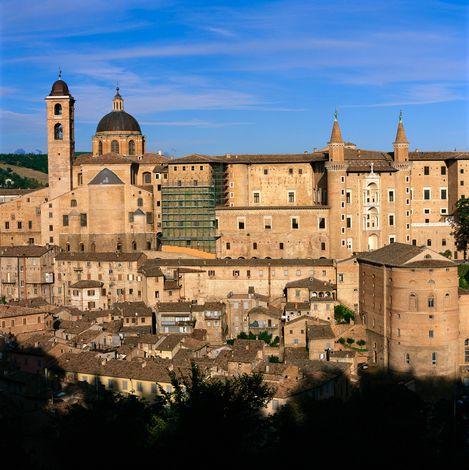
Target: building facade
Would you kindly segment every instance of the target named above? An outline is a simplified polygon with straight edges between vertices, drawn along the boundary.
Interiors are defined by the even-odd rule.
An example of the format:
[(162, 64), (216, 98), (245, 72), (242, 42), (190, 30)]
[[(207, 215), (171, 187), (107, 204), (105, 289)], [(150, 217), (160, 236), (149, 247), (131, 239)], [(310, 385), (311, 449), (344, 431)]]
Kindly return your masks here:
[(66, 83), (59, 77), (46, 99), (49, 165), (49, 188), (34, 191), (0, 205), (0, 244), (5, 245), (51, 243), (70, 251), (87, 252), (159, 250), (162, 245), (201, 250), (215, 254), (220, 258), (323, 258), (348, 259), (353, 253), (376, 249), (395, 242), (423, 245), (456, 258), (461, 258), (455, 247), (448, 218), (459, 199), (468, 195), (469, 175), (469, 152), (444, 152), (410, 151), (401, 115), (391, 151), (373, 151), (359, 148), (343, 139), (336, 114), (330, 138), (325, 148), (300, 154), (248, 155), (229, 154), (213, 156), (195, 154), (175, 159), (145, 152), (145, 140), (137, 120), (124, 110), (124, 100), (117, 88), (113, 101), (113, 109), (100, 120), (92, 140), (92, 154), (74, 157), (75, 101)]
[(436, 375), (449, 377), (457, 375), (461, 360), (460, 355), (468, 335), (466, 320), (466, 296), (459, 291), (457, 265), (443, 256), (425, 247), (396, 243), (370, 253), (362, 254), (358, 257), (360, 268), (360, 314), (367, 330), (367, 343), (372, 363), (398, 373), (411, 373), (419, 377)]

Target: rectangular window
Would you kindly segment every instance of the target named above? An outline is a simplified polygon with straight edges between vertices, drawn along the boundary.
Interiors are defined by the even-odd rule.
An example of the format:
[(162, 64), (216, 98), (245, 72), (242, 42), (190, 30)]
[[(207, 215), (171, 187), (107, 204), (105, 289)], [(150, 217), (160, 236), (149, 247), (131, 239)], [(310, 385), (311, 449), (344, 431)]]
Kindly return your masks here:
[(326, 219), (322, 217), (321, 216), (318, 220), (318, 225), (319, 229), (325, 229), (326, 227)]
[(269, 216), (265, 216), (263, 220), (264, 220), (264, 229), (266, 230), (270, 230), (272, 227), (272, 217)]
[(22, 229), (22, 222), (20, 221), (17, 222), (17, 227), (18, 229)]
[(394, 202), (394, 191), (395, 190), (392, 189), (388, 190), (388, 202)]
[(432, 352), (432, 364), (435, 365), (436, 365), (437, 361), (437, 354), (436, 352)]
[(292, 217), (291, 220), (291, 228), (294, 229), (298, 229), (299, 227), (299, 219), (295, 217)]
[(294, 203), (295, 201), (295, 192), (293, 191), (289, 191), (288, 194), (288, 202), (290, 203)]
[(445, 188), (440, 188), (440, 199), (445, 200), (447, 199), (447, 189)]
[(230, 242), (227, 242), (226, 245), (226, 250), (230, 250)]
[(33, 223), (32, 221), (28, 221), (28, 229), (30, 229), (30, 231), (33, 227)]
[(128, 213), (128, 217), (129, 223), (133, 223), (134, 221), (134, 212), (132, 211)]
[(428, 334), (429, 338), (433, 338), (434, 336), (434, 332), (433, 330), (429, 330)]
[(254, 192), (253, 193), (253, 201), (255, 204), (259, 204), (260, 202), (260, 192), (256, 192), (258, 191)]
[(5, 228), (7, 231), (10, 227), (10, 225), (8, 221), (6, 222), (5, 223)]
[(445, 166), (441, 166), (440, 171), (440, 173), (442, 176), (446, 175), (446, 168)]
[(348, 190), (346, 192), (346, 203), (350, 204), (351, 202), (351, 192), (352, 191)]
[(390, 226), (394, 226), (394, 214), (389, 214), (389, 224)]
[(238, 218), (238, 229), (240, 230), (244, 230), (245, 228), (245, 219), (243, 218)]
[(64, 228), (65, 226), (69, 226), (69, 219), (68, 215), (63, 215), (63, 224)]
[(239, 270), (233, 270), (233, 277), (239, 277)]
[(352, 226), (352, 218), (349, 216), (347, 216), (346, 221), (346, 226), (347, 228), (351, 228)]
[(87, 214), (85, 213), (81, 213), (80, 216), (80, 226), (82, 227), (86, 227), (87, 225)]
[(279, 244), (279, 249), (282, 250), (284, 249), (284, 244), (285, 243), (281, 242)]
[(424, 175), (429, 175), (430, 173), (430, 168), (428, 166), (424, 166)]
[(430, 200), (431, 198), (431, 189), (429, 188), (424, 188), (423, 191), (423, 199), (426, 200)]

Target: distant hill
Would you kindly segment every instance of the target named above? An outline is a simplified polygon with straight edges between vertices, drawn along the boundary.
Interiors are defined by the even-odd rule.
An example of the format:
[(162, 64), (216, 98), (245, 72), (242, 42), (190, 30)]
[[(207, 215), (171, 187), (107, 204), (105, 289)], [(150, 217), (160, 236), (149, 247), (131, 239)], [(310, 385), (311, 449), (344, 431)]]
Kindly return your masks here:
[[(15, 166), (20, 167), (29, 168), (44, 173), (48, 173), (48, 163), (47, 154), (27, 153), (29, 154), (0, 154), (0, 163), (4, 163)], [(75, 156), (76, 156), (90, 152), (75, 152)]]
[(48, 170), (47, 165), (47, 154), (0, 154), (0, 163), (5, 163), (11, 165), (19, 167), (29, 168), (46, 174)]
[[(33, 189), (40, 188), (48, 185), (48, 161), (47, 154), (31, 154), (33, 153), (23, 154), (16, 153), (14, 154), (0, 154), (0, 188), (10, 188)], [(90, 152), (74, 152), (76, 156)]]
[(6, 170), (8, 173), (8, 168), (12, 172), (23, 178), (27, 178), (33, 180), (35, 180), (43, 186), (47, 185), (48, 181), (48, 177), (47, 173), (29, 168), (9, 164), (0, 162), (0, 169)]

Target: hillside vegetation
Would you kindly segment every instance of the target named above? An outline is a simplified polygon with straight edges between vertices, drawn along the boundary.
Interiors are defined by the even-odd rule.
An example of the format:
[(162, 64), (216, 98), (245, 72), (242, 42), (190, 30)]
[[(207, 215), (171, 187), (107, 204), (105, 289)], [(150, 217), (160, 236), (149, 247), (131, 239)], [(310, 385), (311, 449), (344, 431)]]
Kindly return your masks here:
[(0, 154), (0, 163), (4, 163), (15, 166), (28, 168), (39, 171), (43, 173), (47, 173), (48, 171), (47, 154)]
[[(0, 188), (25, 189), (35, 189), (47, 186), (48, 180), (48, 158), (47, 154), (0, 154)], [(75, 156), (82, 154), (88, 152), (76, 152)]]

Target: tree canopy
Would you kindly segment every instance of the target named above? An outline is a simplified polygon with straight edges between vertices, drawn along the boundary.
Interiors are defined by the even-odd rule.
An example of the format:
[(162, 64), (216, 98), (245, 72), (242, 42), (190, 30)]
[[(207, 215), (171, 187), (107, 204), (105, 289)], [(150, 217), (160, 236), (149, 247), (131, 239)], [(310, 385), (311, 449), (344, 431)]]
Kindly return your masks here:
[(451, 219), (451, 224), (453, 228), (453, 235), (455, 239), (457, 249), (464, 252), (464, 259), (468, 258), (467, 257), (467, 250), (469, 242), (469, 198), (461, 198), (456, 204), (456, 209)]

